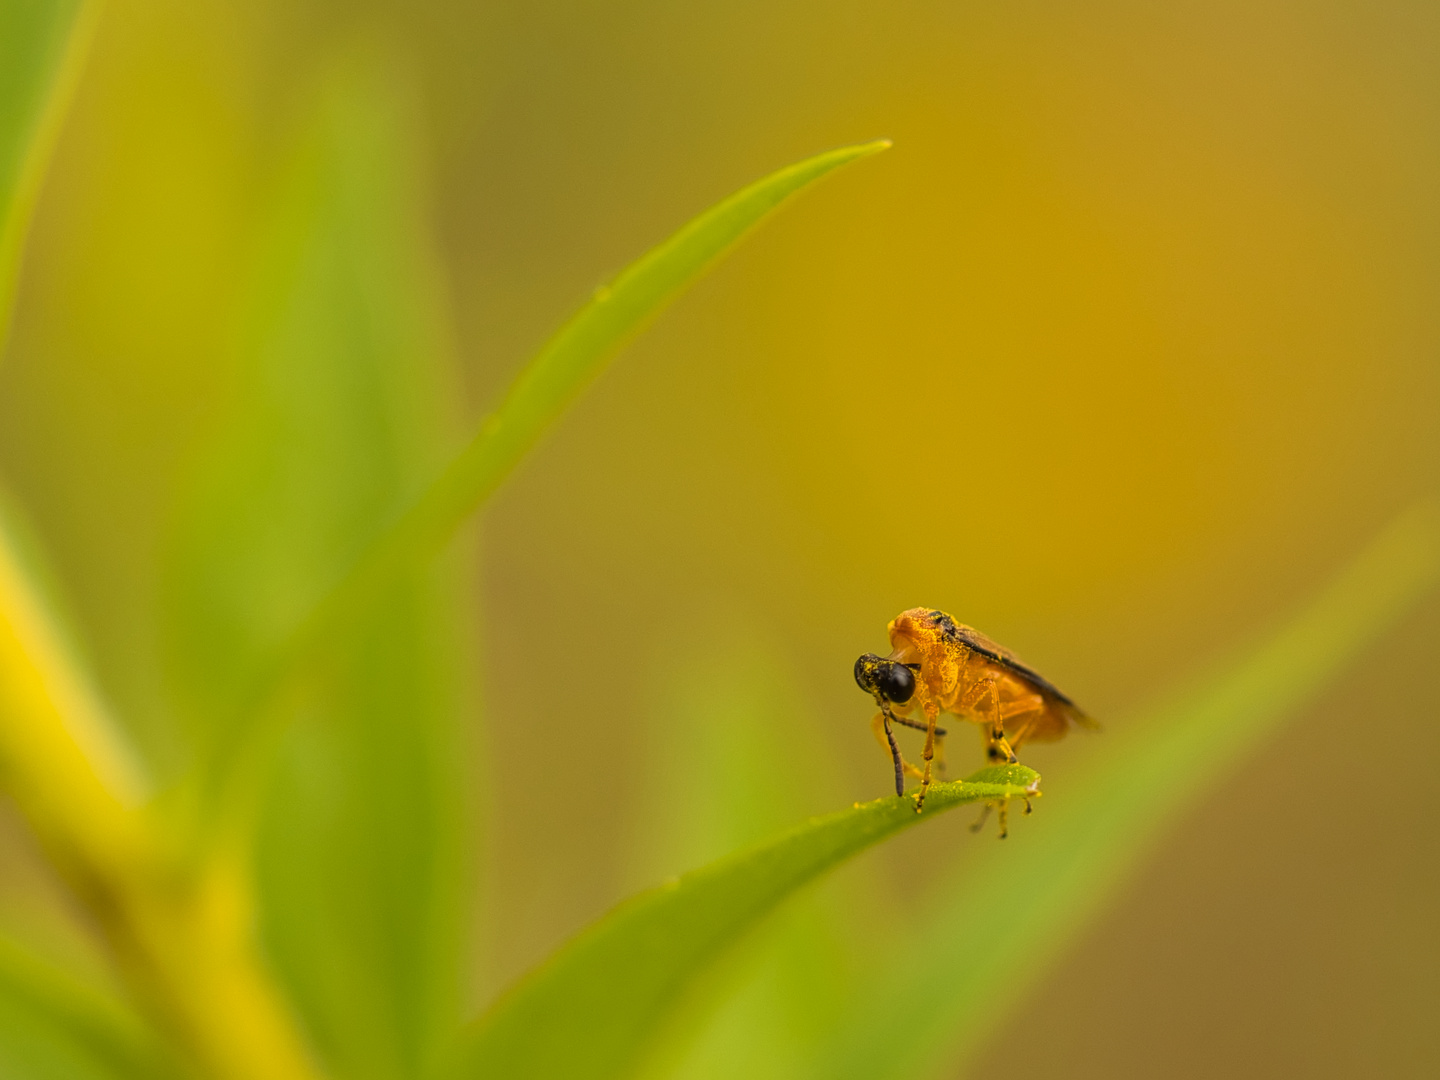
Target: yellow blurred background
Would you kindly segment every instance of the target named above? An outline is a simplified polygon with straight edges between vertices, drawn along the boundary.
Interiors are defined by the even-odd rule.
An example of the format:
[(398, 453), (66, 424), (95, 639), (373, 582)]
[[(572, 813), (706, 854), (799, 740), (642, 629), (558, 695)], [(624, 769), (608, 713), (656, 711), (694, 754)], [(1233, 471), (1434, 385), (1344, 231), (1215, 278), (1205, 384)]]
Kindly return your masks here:
[[(470, 1003), (476, 1006), (625, 894), (786, 821), (885, 793), (889, 776), (848, 669), (859, 652), (885, 650), (884, 623), (907, 606), (937, 605), (1013, 647), (1115, 730), (1155, 695), (1286, 613), (1400, 509), (1440, 481), (1440, 199), (1440, 11), (1419, 3), (757, 3), (248, 3), (111, 0), (42, 199), (0, 384), (0, 467), (54, 556), (99, 679), (153, 761), (167, 762), (163, 565), (177, 501), (237, 387), (231, 336), (258, 202), (326, 65), (357, 47), (384, 57), (424, 153), (433, 244), (470, 418), (489, 408), (527, 355), (601, 280), (706, 205), (768, 170), (830, 146), (888, 135), (895, 149), (830, 181), (770, 222), (621, 357), (487, 509), (476, 542), (483, 724), (474, 751), (486, 846), (479, 860)], [(969, 1068), (1062, 1077), (1434, 1075), (1440, 1068), (1440, 930), (1438, 606), (1432, 602), (1241, 774), (1226, 778)], [(956, 817), (913, 832), (851, 866), (826, 890), (903, 921), (928, 882), (980, 844)], [(704, 800), (727, 751), (724, 702), (760, 697), (778, 771), (750, 825), (682, 818), (678, 803)], [(9, 823), (0, 918), (42, 927), (60, 905)], [(1104, 734), (1027, 755), (1048, 778), (1103, 745)], [(961, 737), (952, 758), (980, 764), (976, 745)], [(1044, 829), (1046, 805), (1015, 830)]]

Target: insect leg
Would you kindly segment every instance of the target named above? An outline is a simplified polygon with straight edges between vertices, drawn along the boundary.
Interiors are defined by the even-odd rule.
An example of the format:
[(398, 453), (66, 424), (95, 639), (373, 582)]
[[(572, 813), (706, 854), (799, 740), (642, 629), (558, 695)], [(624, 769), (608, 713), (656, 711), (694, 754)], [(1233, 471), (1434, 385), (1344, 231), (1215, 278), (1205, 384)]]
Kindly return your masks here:
[(1009, 738), (1010, 747), (1017, 753), (1029, 736), (1037, 721), (1044, 713), (1044, 701), (1037, 695), (1033, 695), (1018, 702), (1012, 702), (1004, 709), (1006, 721), (1021, 716), (1029, 717)]
[[(886, 733), (886, 719), (883, 712), (877, 712), (872, 719), (872, 731), (880, 747), (888, 756), (892, 756), (891, 749), (893, 738)], [(902, 754), (900, 758), (900, 763), (905, 775), (920, 779), (923, 774), (919, 768), (904, 759)], [(904, 723), (917, 728), (923, 728), (923, 726), (891, 713), (890, 720), (899, 723)]]
[(989, 817), (992, 810), (992, 804), (986, 803), (982, 808), (980, 816), (969, 828), (970, 833), (977, 833), (983, 828)]
[(987, 759), (992, 762), (1006, 761), (1012, 763), (1016, 760), (1009, 744), (1005, 741), (1003, 727), (1003, 714), (992, 713), (990, 721), (986, 722), (978, 708), (980, 702), (989, 694), (994, 702), (998, 695), (998, 685), (994, 678), (984, 678), (974, 683), (960, 700), (958, 706), (967, 710), (975, 709), (980, 726), (982, 740), (985, 744)]
[[(944, 739), (948, 733), (946, 729), (935, 727), (935, 763), (936, 769), (941, 776), (945, 776), (946, 766), (944, 755)], [(919, 730), (928, 730), (928, 726), (893, 713), (891, 719), (896, 723)], [(907, 774), (920, 778), (923, 774), (918, 769), (907, 762), (905, 766)]]
[(1006, 738), (1004, 730), (1004, 721), (999, 698), (999, 688), (998, 681), (992, 679), (989, 684), (989, 689), (992, 706), (992, 717), (991, 738), (992, 744), (1001, 752), (1008, 764), (1015, 764), (1018, 759)]
[(924, 762), (924, 772), (916, 802), (916, 813), (921, 812), (931, 778), (931, 766), (935, 753), (935, 737), (939, 706), (932, 701), (924, 701), (927, 724), (926, 739), (922, 755)]
[(888, 750), (893, 762), (896, 796), (904, 796), (904, 763), (890, 727), (888, 710), (883, 710), (877, 713), (872, 723), (872, 727), (882, 746)]
[[(991, 762), (1004, 761), (1012, 764), (1017, 760), (1004, 735), (1003, 722), (1004, 715), (1000, 708), (998, 681), (994, 676), (985, 675), (963, 685), (952, 707), (955, 712), (974, 713), (973, 718), (979, 723), (988, 758)], [(991, 699), (992, 707), (988, 723), (979, 707), (987, 694)]]
[(999, 826), (1000, 830), (998, 838), (1002, 840), (1008, 838), (1008, 799), (1000, 802), (998, 812)]
[[(927, 731), (929, 726), (899, 715), (892, 715), (891, 719), (896, 723), (918, 730)], [(936, 737), (943, 738), (947, 733), (946, 729), (936, 727), (935, 731)]]
[(989, 724), (982, 722), (976, 725), (988, 762), (992, 764), (1000, 759), (1000, 752), (991, 739)]

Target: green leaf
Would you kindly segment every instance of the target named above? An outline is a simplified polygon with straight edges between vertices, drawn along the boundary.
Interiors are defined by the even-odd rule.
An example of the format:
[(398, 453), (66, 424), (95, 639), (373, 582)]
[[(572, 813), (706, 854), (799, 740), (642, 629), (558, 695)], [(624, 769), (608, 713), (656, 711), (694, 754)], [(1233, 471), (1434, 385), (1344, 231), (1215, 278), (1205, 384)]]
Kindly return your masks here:
[(966, 780), (932, 786), (924, 814), (916, 815), (912, 798), (885, 798), (810, 821), (769, 842), (724, 859), (629, 900), (571, 942), (507, 994), (469, 1031), (452, 1071), (455, 1076), (594, 1080), (631, 1075), (642, 1063), (687, 988), (733, 942), (796, 890), (851, 856), (894, 833), (960, 804), (1021, 798), (1037, 793), (1039, 776), (1022, 765), (986, 768)]
[(90, 37), (94, 6), (79, 0), (0, 0), (0, 348), (6, 340), (22, 249), (43, 176)]
[(154, 1031), (124, 1005), (10, 942), (0, 938), (0, 1076), (23, 1076), (32, 1080), (159, 1080), (181, 1075)]
[[(201, 751), (234, 746), (232, 699), (354, 553), (357, 538), (373, 535), (443, 462), (454, 392), (445, 313), (436, 308), (438, 264), (428, 245), (407, 85), (370, 54), (356, 52), (328, 69), (257, 234), (254, 295), (239, 348), (243, 363), (235, 416), (201, 468), (175, 545), (171, 665), (188, 696), (193, 739)], [(333, 1074), (354, 1078), (413, 1077), (458, 1025), (465, 838), (459, 750), (464, 636), (457, 611), (466, 590), (455, 567), (445, 562), (396, 579), (363, 615), (334, 630), (327, 665), (293, 698), (275, 704), (264, 754), (252, 761), (250, 797), (261, 799), (255, 855), (261, 936), (318, 1053)], [(247, 799), (224, 805), (234, 832), (247, 829)]]
[(889, 147), (885, 139), (826, 152), (773, 173), (710, 208), (605, 284), (544, 346), (515, 379), (499, 408), (484, 420), (470, 442), (385, 534), (373, 543), (333, 592), (303, 625), (280, 656), (257, 696), (268, 699), (333, 627), (346, 622), (408, 567), (421, 564), (447, 541), (466, 518), (484, 503), (553, 421), (597, 375), (608, 358), (675, 297), (785, 201), (839, 167)]
[[(679, 636), (654, 658), (642, 683), (652, 689), (640, 710), (647, 724), (640, 746), (647, 782), (636, 791), (636, 821), (629, 847), (639, 882), (654, 882), (765, 839), (843, 799), (844, 771), (830, 753), (833, 733), (797, 682), (790, 643), (722, 609), (694, 612), (690, 633)], [(737, 1051), (762, 1041), (767, 1048), (766, 1075), (788, 1078), (813, 1050), (812, 1029), (840, 1008), (832, 995), (849, 993), (846, 977), (856, 963), (869, 958), (862, 948), (868, 938), (855, 927), (887, 923), (892, 909), (886, 881), (856, 866), (850, 873), (831, 875), (791, 899), (689, 993), (639, 1076), (672, 1080), (724, 1080), (747, 1073), (731, 1068)], [(677, 761), (704, 763), (702, 768), (675, 769)]]
[[(653, 688), (639, 714), (644, 724), (642, 773), (651, 779), (636, 794), (635, 825), (627, 850), (635, 887), (666, 878), (771, 837), (797, 821), (835, 805), (845, 796), (838, 771), (827, 757), (826, 732), (795, 683), (785, 644), (728, 614), (695, 611), (690, 632), (680, 636), (648, 664), (644, 684)], [(702, 770), (679, 770), (673, 764), (682, 760), (705, 762)], [(809, 760), (810, 766), (796, 770), (794, 761)]]
[[(850, 1010), (837, 1018), (811, 1075), (829, 1080), (952, 1076), (955, 1062), (971, 1052), (1046, 968), (1047, 961), (1094, 917), (1182, 811), (1269, 739), (1440, 582), (1440, 509), (1426, 501), (1399, 519), (1310, 602), (1256, 646), (1239, 653), (1194, 687), (1116, 729), (1130, 734), (1107, 734), (1090, 769), (1054, 782), (1044, 821), (1009, 851), (983, 851), (946, 882), (934, 911), (887, 948), (885, 960), (853, 981)], [(893, 957), (920, 958), (896, 964)]]

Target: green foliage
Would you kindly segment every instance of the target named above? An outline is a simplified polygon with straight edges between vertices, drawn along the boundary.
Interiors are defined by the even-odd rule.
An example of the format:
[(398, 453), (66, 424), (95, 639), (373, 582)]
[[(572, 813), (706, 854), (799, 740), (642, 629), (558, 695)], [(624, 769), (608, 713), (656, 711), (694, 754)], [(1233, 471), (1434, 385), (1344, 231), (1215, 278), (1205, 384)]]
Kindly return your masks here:
[(933, 785), (923, 814), (916, 814), (913, 798), (891, 796), (810, 821), (771, 841), (723, 859), (630, 900), (566, 946), (501, 1000), (479, 1023), (462, 1052), (454, 1074), (464, 1076), (611, 1078), (632, 1075), (680, 1001), (689, 981), (758, 920), (802, 886), (854, 854), (905, 828), (961, 804), (1023, 798), (1038, 791), (1039, 776), (1023, 765), (985, 768), (966, 780)]
[[(1440, 582), (1440, 509), (1426, 501), (1398, 519), (1303, 607), (1252, 646), (1241, 650), (1193, 684), (1122, 725), (1127, 734), (1108, 734), (1088, 765), (1053, 785), (1044, 824), (1000, 859), (986, 851), (938, 889), (930, 918), (911, 926), (894, 948), (895, 955), (926, 956), (926, 963), (897, 965), (882, 957), (856, 977), (849, 1011), (837, 1016), (814, 1075), (830, 1078), (939, 1077), (980, 1040), (1046, 969), (1047, 961), (1097, 913), (1180, 813), (1266, 742)], [(999, 920), (976, 920), (976, 912), (1004, 912)], [(1002, 981), (988, 975), (1002, 966), (1011, 974)]]
[[(832, 722), (799, 687), (787, 642), (745, 620), (722, 614), (708, 616), (654, 664), (646, 682), (657, 690), (648, 701), (644, 750), (648, 766), (632, 832), (636, 866), (630, 879), (647, 885), (777, 835), (794, 823), (841, 804), (848, 789)], [(800, 890), (708, 971), (697, 972), (670, 1022), (657, 1031), (641, 1077), (722, 1080), (748, 1070), (758, 1076), (789, 1077), (800, 1073), (813, 1055), (816, 1039), (852, 989), (849, 981), (876, 930), (893, 921), (893, 879), (874, 872), (881, 859), (878, 851), (816, 885)], [(874, 755), (872, 781), (883, 785), (886, 773), (877, 747), (865, 746)], [(763, 1062), (748, 1056), (739, 1070), (736, 1054), (751, 1046), (766, 1048)], [(676, 760), (704, 761), (704, 769), (675, 770)], [(975, 842), (991, 847), (993, 834)]]
[[(701, 1036), (698, 1049), (665, 1075), (679, 1077), (907, 1078), (950, 1075), (1045, 972), (1051, 959), (1097, 914), (1184, 808), (1219, 783), (1244, 757), (1266, 743), (1440, 582), (1440, 508), (1427, 500), (1401, 516), (1305, 605), (1247, 648), (1238, 649), (1188, 686), (1130, 718), (1120, 718), (1090, 750), (1090, 761), (1052, 780), (1042, 814), (1017, 845), (983, 845), (932, 890), (924, 915), (870, 941), (867, 954), (838, 969), (773, 948), (764, 975), (785, 980), (789, 997), (818, 1003), (799, 1033), (757, 1023), (752, 1011), (738, 1018), (722, 1013)], [(745, 1022), (743, 1037), (725, 1037), (737, 1022)]]
[[(448, 410), (455, 397), (434, 255), (423, 245), (424, 227), (404, 92), (362, 53), (337, 64), (321, 82), (257, 231), (252, 288), (241, 334), (240, 386), (229, 428), (197, 476), (171, 559), (173, 668), (184, 681), (198, 747), (232, 747), (231, 732), (214, 728), (260, 664), (355, 553), (357, 539), (372, 535), (439, 465), (455, 423)], [(258, 812), (255, 859), (264, 940), (312, 1039), (334, 1074), (359, 1077), (412, 1076), (456, 1023), (464, 825), (458, 747), (463, 685), (457, 643), (464, 639), (455, 598), (464, 592), (459, 566), (449, 561), (393, 580), (382, 600), (332, 635), (329, 667), (294, 700), (278, 704), (270, 717), (270, 755)], [(253, 791), (225, 809), (248, 831)]]
[[(704, 1075), (894, 1077), (935, 1076), (973, 1045), (1044, 969), (1046, 960), (1097, 911), (1179, 811), (1323, 689), (1331, 678), (1440, 582), (1440, 512), (1427, 502), (1401, 518), (1309, 603), (1270, 635), (1130, 725), (1130, 736), (1108, 736), (1089, 768), (1065, 779), (1024, 843), (982, 852), (939, 890), (930, 917), (886, 940), (884, 951), (845, 977), (796, 955), (787, 974), (793, 996), (829, 1002), (830, 1012), (812, 1021), (809, 1060), (796, 1061), (780, 1031), (750, 1028), (744, 1041), (723, 1044), (729, 1060), (707, 1061)], [(683, 993), (754, 920), (757, 895), (774, 903), (802, 882), (797, 870), (819, 873), (889, 833), (868, 831), (881, 822), (898, 828), (916, 820), (879, 816), (903, 804), (891, 798), (813, 822), (771, 843), (689, 874), (675, 886), (634, 899), (584, 933), (499, 1003), (477, 1032), (461, 1075), (632, 1076), (684, 998)]]
[(519, 374), (498, 409), (484, 420), (471, 440), (394, 524), (370, 546), (280, 653), (256, 695), (262, 703), (302, 666), (302, 662), (332, 628), (347, 621), (408, 568), (432, 555), (497, 487), (565, 407), (594, 379), (609, 356), (783, 202), (839, 167), (887, 149), (889, 141), (879, 140), (821, 154), (766, 176), (707, 210), (595, 291), (593, 298), (563, 325)]
[[(357, 51), (320, 78), (284, 166), (263, 193), (234, 342), (233, 415), (195, 473), (169, 539), (166, 628), (176, 743), (186, 750), (148, 806), (121, 749), (104, 761), (106, 711), (75, 690), (90, 683), (57, 648), (34, 583), (0, 565), (0, 660), (15, 677), (0, 689), (0, 775), (106, 936), (121, 991), (82, 977), (0, 938), (0, 1074), (26, 1077), (331, 1076), (382, 1080), (423, 1075), (621, 1078), (653, 1069), (679, 1042), (677, 1025), (722, 957), (787, 899), (856, 853), (959, 804), (1033, 795), (1039, 778), (1021, 765), (934, 786), (925, 814), (892, 797), (809, 820), (759, 844), (753, 837), (802, 812), (776, 769), (771, 730), (780, 679), (748, 660), (723, 665), (734, 698), (692, 698), (666, 719), (714, 735), (706, 779), (656, 793), (662, 810), (681, 804), (658, 859), (688, 859), (748, 845), (623, 904), (561, 949), (467, 1027), (459, 1001), (474, 827), (465, 792), (465, 567), (442, 549), (624, 342), (776, 207), (833, 170), (888, 146), (878, 141), (825, 153), (764, 178), (708, 210), (601, 288), (538, 353), (467, 443), (450, 415), (455, 376), (405, 90), (372, 54)], [(1275, 730), (1440, 579), (1440, 524), (1429, 506), (1416, 509), (1274, 634), (1095, 747), (1092, 762), (1058, 781), (1023, 844), (991, 845), (939, 891), (928, 917), (887, 937), (883, 953), (840, 964), (841, 940), (820, 917), (786, 937), (767, 970), (807, 1005), (808, 1058), (797, 1057), (779, 1026), (754, 1030), (710, 1061), (708, 1075), (927, 1076), (971, 1046), (1105, 899), (1186, 804)], [(75, 0), (0, 0), (0, 340), (4, 336), (21, 245), (90, 20)]]
[[(357, 53), (325, 78), (257, 231), (250, 290), (235, 343), (237, 390), (229, 427), (193, 478), (193, 496), (177, 518), (168, 564), (170, 666), (177, 697), (180, 741), (191, 748), (192, 768), (168, 779), (171, 836), (186, 837), (199, 886), (216, 868), (219, 896), (230, 895), (233, 852), (253, 864), (261, 934), (283, 989), (328, 1073), (359, 1077), (413, 1076), (423, 1071), (458, 1025), (466, 824), (458, 720), (463, 713), (461, 569), (433, 554), (622, 342), (779, 203), (836, 167), (882, 148), (877, 143), (825, 154), (763, 180), (707, 213), (631, 267), (565, 326), (523, 373), (503, 405), (456, 460), (442, 470), (453, 390), (438, 277), (425, 234), (403, 91), (376, 73), (375, 57)], [(160, 1075), (167, 1067), (139, 1018), (127, 1028), (124, 1008), (35, 977), (15, 954), (0, 980), (0, 1060), (33, 1075)], [(35, 178), (67, 89), (64, 58), (79, 51), (64, 22), (74, 7), (20, 4), (4, 9), (17, 59), (5, 83), (7, 236), (24, 235)], [(300, 1070), (250, 973), (237, 976), (249, 1014), (163, 997), (186, 990), (156, 986), (144, 960), (136, 970), (145, 1006), (184, 1026), (197, 1005), (208, 1029), (185, 1036), (200, 1071), (231, 1074), (217, 1030), (261, 1031), (286, 1073)], [(165, 975), (206, 960), (177, 937), (173, 946), (147, 941)], [(104, 850), (103, 839), (65, 836), (89, 820), (73, 814), (53, 837), (65, 849)], [(155, 929), (141, 910), (121, 914), (116, 939), (141, 941)], [(43, 760), (33, 769), (42, 779), (81, 753), (62, 736), (56, 765)], [(155, 902), (141, 869), (115, 887), (136, 890), (140, 910)], [(253, 693), (278, 668), (283, 696)], [(304, 667), (308, 645), (322, 637), (324, 663)], [(5, 613), (23, 639), (22, 608)], [(117, 872), (68, 865), (71, 874)]]

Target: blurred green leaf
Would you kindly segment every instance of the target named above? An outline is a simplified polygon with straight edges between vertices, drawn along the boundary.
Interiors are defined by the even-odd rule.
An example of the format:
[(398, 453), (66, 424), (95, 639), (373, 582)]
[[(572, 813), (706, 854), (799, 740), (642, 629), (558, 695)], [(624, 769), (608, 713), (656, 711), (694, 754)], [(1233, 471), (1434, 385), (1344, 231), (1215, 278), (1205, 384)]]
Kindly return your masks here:
[(160, 1039), (133, 1013), (117, 1001), (84, 984), (6, 940), (0, 938), (0, 1075), (38, 1080), (156, 1080), (181, 1076), (180, 1068), (169, 1057)]
[(368, 548), (339, 585), (300, 628), (262, 681), (258, 697), (267, 698), (334, 627), (345, 623), (396, 577), (434, 553), (498, 486), (559, 414), (598, 374), (607, 358), (645, 326), (660, 310), (786, 200), (839, 167), (887, 148), (890, 142), (879, 140), (826, 152), (773, 173), (710, 208), (637, 260), (606, 285), (544, 345), (514, 381), (500, 407), (483, 421), (474, 437), (384, 535)]
[[(634, 842), (637, 882), (652, 882), (761, 841), (843, 799), (843, 771), (832, 755), (832, 733), (796, 682), (792, 646), (745, 619), (714, 612), (693, 612), (692, 631), (669, 643), (643, 680), (655, 692), (646, 695), (645, 782), (639, 789)], [(790, 1077), (796, 1062), (808, 1059), (816, 1024), (825, 1024), (839, 1007), (830, 992), (846, 993), (853, 965), (869, 958), (854, 927), (884, 924), (891, 916), (886, 885), (865, 867), (851, 865), (851, 873), (835, 873), (793, 897), (710, 974), (701, 978), (664, 1032), (640, 1075), (649, 1079), (724, 1080), (747, 1073), (735, 1070), (736, 1050), (761, 1041), (768, 1049), (765, 1076)]]
[[(1299, 612), (1256, 646), (1240, 653), (1190, 689), (1122, 727), (1129, 735), (1108, 734), (1089, 770), (1051, 785), (1052, 801), (1041, 827), (1030, 831), (1026, 843), (1002, 852), (983, 851), (947, 883), (930, 918), (913, 921), (902, 940), (891, 942), (878, 966), (855, 980), (849, 1010), (835, 1020), (812, 1074), (829, 1080), (945, 1076), (994, 1029), (1000, 1017), (1046, 969), (1047, 961), (1097, 914), (1176, 817), (1308, 704), (1362, 653), (1440, 583), (1440, 509), (1426, 501), (1399, 519)], [(1004, 967), (1009, 976), (997, 981), (992, 973)]]
[[(234, 746), (232, 699), (356, 551), (438, 468), (454, 428), (446, 409), (455, 399), (439, 274), (428, 240), (408, 89), (370, 54), (356, 51), (325, 76), (294, 155), (277, 183), (268, 224), (258, 231), (255, 289), (241, 345), (241, 384), (231, 427), (201, 471), (177, 539), (171, 637), (174, 673), (189, 702), (195, 745), (212, 756)], [(444, 563), (395, 579), (362, 616), (334, 629), (327, 664), (291, 698), (275, 704), (267, 767), (253, 776), (261, 797), (255, 857), (262, 937), (321, 1057), (336, 1075), (359, 1078), (412, 1077), (457, 1025), (465, 820), (461, 798), (462, 627), (456, 610), (465, 588), (455, 567)], [(236, 834), (246, 830), (244, 801), (227, 804)]]
[(82, 0), (0, 0), (0, 348), (6, 340), (22, 248), (41, 182), (74, 83), (77, 79), (93, 16), (93, 7)]
[(688, 985), (745, 932), (792, 893), (847, 858), (903, 828), (932, 819), (941, 811), (966, 803), (1022, 797), (1037, 790), (1039, 776), (1023, 766), (985, 768), (966, 780), (932, 786), (925, 814), (916, 815), (912, 798), (887, 797), (810, 821), (769, 842), (728, 857), (628, 901), (573, 940), (496, 1003), (465, 1037), (452, 1074), (463, 1077), (552, 1078), (587, 1080), (628, 1076), (641, 1066)]
[[(748, 622), (722, 613), (691, 611), (691, 631), (672, 642), (647, 667), (646, 685), (653, 689), (644, 706), (643, 773), (648, 780), (637, 794), (633, 840), (629, 847), (632, 883), (638, 888), (767, 839), (802, 818), (836, 805), (845, 796), (833, 762), (827, 761), (824, 737), (787, 664), (786, 644), (766, 636)], [(676, 769), (678, 760), (696, 763), (694, 768)]]

